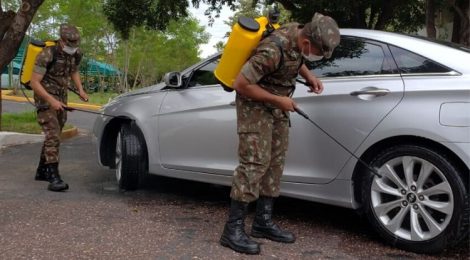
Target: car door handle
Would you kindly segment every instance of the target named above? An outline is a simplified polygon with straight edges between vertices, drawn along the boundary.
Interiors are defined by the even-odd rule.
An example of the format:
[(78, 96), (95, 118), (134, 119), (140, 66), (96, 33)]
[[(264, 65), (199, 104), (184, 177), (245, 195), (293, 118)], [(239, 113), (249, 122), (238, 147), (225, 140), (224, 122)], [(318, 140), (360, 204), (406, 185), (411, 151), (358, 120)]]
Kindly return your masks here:
[(234, 101), (233, 101), (228, 104), (231, 106), (236, 106), (236, 102)]
[(350, 93), (351, 96), (368, 95), (372, 95), (377, 97), (382, 96), (384, 96), (390, 93), (390, 90), (388, 89), (383, 89), (375, 87), (367, 87), (358, 91), (354, 91)]

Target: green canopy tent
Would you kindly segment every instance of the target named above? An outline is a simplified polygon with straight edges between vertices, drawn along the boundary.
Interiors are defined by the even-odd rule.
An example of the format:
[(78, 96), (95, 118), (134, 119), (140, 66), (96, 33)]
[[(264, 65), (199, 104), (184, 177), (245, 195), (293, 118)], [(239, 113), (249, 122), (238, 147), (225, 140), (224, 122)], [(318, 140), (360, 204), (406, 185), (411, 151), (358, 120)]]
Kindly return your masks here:
[(109, 64), (97, 61), (93, 59), (86, 59), (85, 61), (86, 66), (87, 67), (83, 68), (85, 66), (81, 66), (81, 71), (83, 74), (87, 74), (89, 76), (108, 76), (106, 77), (113, 76), (118, 76), (120, 71), (113, 66)]
[[(12, 62), (4, 67), (0, 74), (1, 78), (1, 87), (4, 88), (9, 88), (13, 86), (17, 86), (19, 83), (19, 77), (21, 68), (21, 64), (14, 61), (12, 61)], [(10, 76), (10, 65), (12, 69), (11, 72), (11, 79)]]
[(84, 84), (88, 91), (96, 91), (100, 90), (107, 91), (113, 83), (117, 81), (120, 74), (120, 71), (110, 64), (105, 63), (92, 59), (84, 59), (81, 64), (80, 68), (80, 72), (84, 79)]
[[(2, 69), (1, 67), (0, 69), (1, 83), (1, 87), (4, 88), (8, 88), (16, 85), (19, 84), (19, 77), (24, 54), (27, 44), (26, 36), (25, 38), (21, 44), (16, 56), (15, 57), (12, 61)], [(10, 67), (12, 70), (12, 75), (11, 79), (9, 73)], [(13, 80), (12, 82), (10, 81)]]
[(21, 68), (21, 64), (17, 62), (13, 61), (8, 65), (7, 64), (1, 73), (2, 74), (8, 74), (9, 66), (12, 65), (13, 67), (13, 75), (19, 75), (20, 73)]

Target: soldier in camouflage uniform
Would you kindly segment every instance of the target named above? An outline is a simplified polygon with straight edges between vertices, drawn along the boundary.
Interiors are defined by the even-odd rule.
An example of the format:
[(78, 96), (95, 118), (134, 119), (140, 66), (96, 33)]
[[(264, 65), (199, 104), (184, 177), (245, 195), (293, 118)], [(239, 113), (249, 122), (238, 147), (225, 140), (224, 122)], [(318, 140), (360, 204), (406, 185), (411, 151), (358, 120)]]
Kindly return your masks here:
[(81, 54), (78, 47), (80, 38), (79, 32), (76, 27), (64, 24), (60, 26), (60, 39), (56, 42), (56, 46), (46, 47), (37, 56), (30, 85), (34, 91), (34, 97), (37, 109), (37, 120), (45, 135), (45, 139), (41, 152), (39, 165), (34, 179), (49, 182), (48, 189), (52, 191), (62, 191), (68, 189), (68, 184), (62, 181), (58, 170), (59, 156), (60, 136), (67, 117), (64, 107), (67, 102), (67, 91), (70, 86), (72, 80), (77, 88), (82, 100), (87, 101), (88, 97), (84, 91), (81, 83), (78, 69), (81, 58)]
[(289, 127), (289, 111), (295, 111), (296, 103), (291, 99), (298, 73), (304, 78), (310, 86), (310, 91), (319, 94), (323, 91), (323, 85), (308, 69), (303, 63), (304, 58), (310, 61), (319, 60), (323, 58), (330, 58), (335, 47), (339, 44), (340, 38), (339, 30), (335, 21), (330, 17), (315, 13), (311, 21), (303, 26), (296, 23), (288, 24), (278, 29), (261, 41), (250, 58), (242, 68), (234, 83), (234, 88), (237, 92), (236, 100), (237, 116), (237, 129), (239, 136), (239, 164), (235, 171), (230, 195), (232, 200), (228, 219), (219, 243), (239, 252), (251, 254), (258, 254), (260, 250), (259, 244), (248, 237), (244, 230), (244, 224), (248, 203), (257, 200), (256, 215), (253, 222), (251, 234), (254, 237), (261, 237), (284, 243), (291, 243), (295, 242), (295, 236), (291, 233), (282, 229), (272, 221), (273, 199), (280, 195), (280, 180), (282, 175), (288, 143)]

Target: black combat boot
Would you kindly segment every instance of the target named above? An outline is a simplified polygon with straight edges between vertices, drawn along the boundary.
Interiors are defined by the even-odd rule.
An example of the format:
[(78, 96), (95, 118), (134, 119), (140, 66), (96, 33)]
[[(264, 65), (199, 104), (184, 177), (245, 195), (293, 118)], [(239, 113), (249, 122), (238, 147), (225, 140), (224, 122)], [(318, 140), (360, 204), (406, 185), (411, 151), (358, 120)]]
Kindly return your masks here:
[(49, 171), (48, 173), (47, 168), (45, 164), (45, 159), (41, 157), (40, 160), (39, 165), (38, 165), (35, 177), (36, 182), (37, 181), (49, 181), (50, 176), (49, 175)]
[(244, 222), (247, 212), (248, 203), (232, 200), (230, 209), (229, 218), (225, 225), (223, 233), (220, 239), (220, 244), (226, 247), (228, 247), (238, 252), (248, 254), (260, 254), (260, 247), (258, 243), (250, 239), (245, 232), (245, 227)]
[(253, 222), (251, 234), (253, 237), (262, 238), (266, 238), (274, 241), (286, 243), (291, 243), (295, 242), (295, 237), (293, 233), (287, 231), (281, 230), (281, 228), (272, 221), (273, 201), (275, 200), (271, 197), (260, 196), (257, 202), (256, 215)]
[(58, 163), (53, 163), (51, 164), (47, 164), (47, 170), (50, 175), (49, 181), (50, 183), (48, 186), (48, 190), (53, 191), (60, 191), (67, 190), (69, 187), (67, 183), (63, 182), (59, 174), (58, 167)]

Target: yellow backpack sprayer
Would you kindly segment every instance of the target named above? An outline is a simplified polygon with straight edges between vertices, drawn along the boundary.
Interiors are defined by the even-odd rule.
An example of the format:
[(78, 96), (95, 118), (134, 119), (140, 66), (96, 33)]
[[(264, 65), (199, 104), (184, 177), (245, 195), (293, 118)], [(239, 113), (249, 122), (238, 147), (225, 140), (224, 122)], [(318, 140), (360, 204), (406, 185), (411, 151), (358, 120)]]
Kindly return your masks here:
[(244, 64), (262, 39), (267, 36), (279, 27), (278, 21), (280, 13), (276, 7), (271, 12), (270, 10), (268, 17), (263, 16), (255, 19), (243, 16), (239, 17), (238, 22), (233, 27), (219, 63), (214, 71), (215, 76), (225, 90), (229, 92), (233, 91), (232, 85), (236, 77)]
[[(57, 42), (53, 40), (39, 41), (41, 40), (31, 40), (28, 45), (25, 57), (22, 64), (21, 71), (20, 82), (26, 89), (31, 90), (30, 82), (35, 64), (36, 59), (38, 55), (44, 48), (48, 47), (56, 46)], [(50, 70), (57, 60), (56, 54), (57, 50), (56, 47), (54, 47), (52, 51), (53, 57), (51, 62), (47, 66), (47, 70)], [(78, 66), (81, 60), (81, 55), (76, 54), (76, 62)], [(80, 97), (79, 93), (74, 89), (70, 88), (69, 89)], [(29, 99), (23, 91), (23, 95), (28, 99), (28, 101), (32, 104)]]
[(35, 63), (35, 62), (37, 55), (46, 47), (53, 46), (57, 45), (55, 41), (44, 41), (32, 40), (28, 45), (26, 55), (23, 62), (21, 72), (21, 76), (20, 81), (23, 86), (28, 89), (31, 89), (30, 84), (30, 82), (32, 75)]

